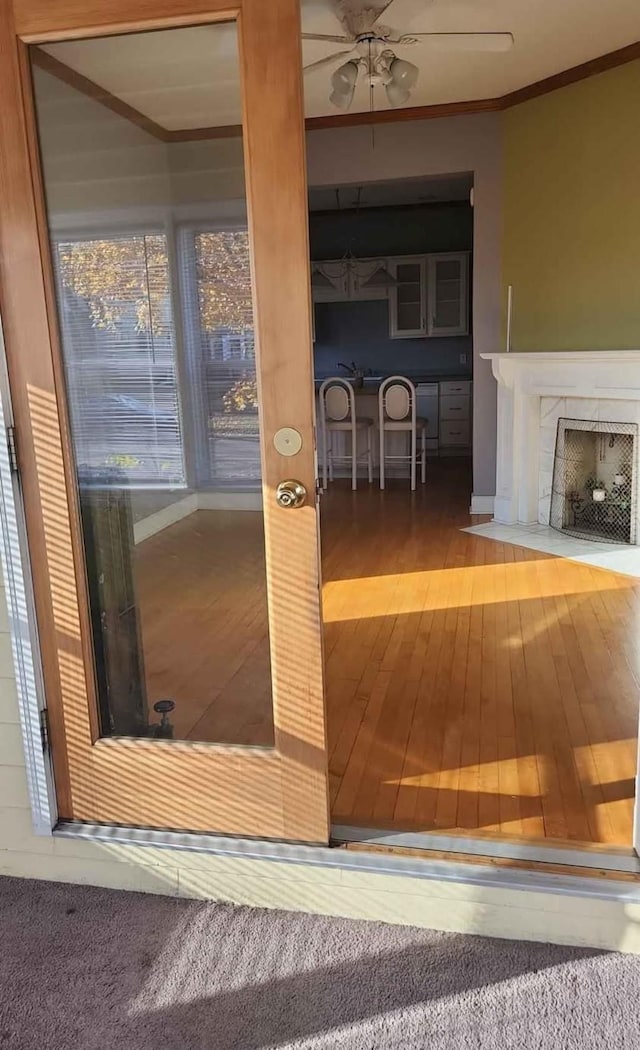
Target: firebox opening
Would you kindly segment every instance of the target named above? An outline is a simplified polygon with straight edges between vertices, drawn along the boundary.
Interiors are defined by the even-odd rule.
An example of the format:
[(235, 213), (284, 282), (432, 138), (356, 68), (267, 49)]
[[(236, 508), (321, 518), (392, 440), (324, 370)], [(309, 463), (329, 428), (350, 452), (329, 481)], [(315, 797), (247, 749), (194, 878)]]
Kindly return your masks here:
[(636, 454), (637, 424), (614, 423), (562, 418), (558, 420), (550, 514), (550, 526), (583, 539), (632, 544), (636, 544)]

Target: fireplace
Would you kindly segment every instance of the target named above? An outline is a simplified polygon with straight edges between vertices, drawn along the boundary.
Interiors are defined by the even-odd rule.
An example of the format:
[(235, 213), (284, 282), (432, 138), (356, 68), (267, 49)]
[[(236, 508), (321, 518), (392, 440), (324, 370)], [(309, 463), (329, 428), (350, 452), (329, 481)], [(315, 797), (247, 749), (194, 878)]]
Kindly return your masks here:
[[(640, 513), (636, 491), (640, 474), (640, 350), (480, 353), (481, 358), (490, 360), (497, 383), (497, 445), (494, 520), (501, 524), (538, 525), (577, 532), (583, 538), (614, 541), (611, 525), (619, 529), (624, 544), (640, 545)], [(576, 453), (587, 464), (569, 478), (569, 463)], [(575, 493), (574, 508), (567, 496)], [(558, 453), (562, 465), (555, 464)], [(566, 430), (574, 432), (567, 439)]]
[(637, 424), (629, 423), (560, 418), (557, 427), (549, 517), (549, 524), (554, 528), (579, 538), (616, 543), (636, 544), (636, 454)]

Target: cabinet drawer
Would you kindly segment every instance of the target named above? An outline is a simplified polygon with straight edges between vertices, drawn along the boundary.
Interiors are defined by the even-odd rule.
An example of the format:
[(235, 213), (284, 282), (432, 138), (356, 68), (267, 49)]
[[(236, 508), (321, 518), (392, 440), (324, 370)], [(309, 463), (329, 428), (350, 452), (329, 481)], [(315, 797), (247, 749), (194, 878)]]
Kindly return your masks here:
[(471, 437), (470, 421), (466, 420), (460, 422), (452, 421), (441, 422), (440, 429), (439, 442), (441, 446), (462, 445), (470, 445)]
[(440, 399), (440, 420), (468, 420), (470, 417), (470, 399), (468, 395), (443, 395)]
[(445, 396), (452, 395), (470, 395), (471, 391), (472, 381), (468, 380), (462, 380), (458, 381), (446, 381), (440, 383), (440, 394)]

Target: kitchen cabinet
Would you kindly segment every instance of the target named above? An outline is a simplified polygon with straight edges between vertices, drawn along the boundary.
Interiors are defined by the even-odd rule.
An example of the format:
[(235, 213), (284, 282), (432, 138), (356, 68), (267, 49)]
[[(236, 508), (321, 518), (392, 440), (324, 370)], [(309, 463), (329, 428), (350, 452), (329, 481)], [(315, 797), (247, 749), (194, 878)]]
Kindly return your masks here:
[(428, 304), (427, 335), (435, 337), (468, 335), (468, 301), (469, 297), (468, 282), (469, 256), (465, 253), (454, 253), (432, 254), (427, 256), (427, 292)]
[(397, 283), (389, 289), (389, 321), (390, 337), (394, 339), (423, 337), (427, 335), (426, 308), (426, 272), (427, 264), (425, 255), (413, 257), (399, 257), (388, 260), (388, 268)]
[(472, 382), (467, 380), (440, 382), (439, 415), (439, 449), (441, 453), (446, 451), (463, 453), (471, 450), (472, 440)]
[[(456, 336), (469, 334), (469, 252), (458, 252), (384, 258), (325, 260), (312, 263), (312, 273), (322, 274), (329, 283), (323, 287), (312, 284), (313, 302), (322, 302), (389, 300), (389, 335), (393, 339)], [(397, 282), (392, 286), (366, 284), (379, 267), (384, 267)]]

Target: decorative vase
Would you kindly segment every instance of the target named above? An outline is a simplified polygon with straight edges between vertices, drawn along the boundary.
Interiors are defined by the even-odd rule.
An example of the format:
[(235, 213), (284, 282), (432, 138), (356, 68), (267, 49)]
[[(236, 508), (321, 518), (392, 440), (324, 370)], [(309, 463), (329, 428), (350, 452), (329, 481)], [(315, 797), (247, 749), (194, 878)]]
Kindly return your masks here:
[(621, 487), (626, 484), (627, 480), (626, 475), (620, 473), (614, 474), (614, 482), (617, 487)]

